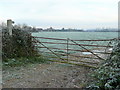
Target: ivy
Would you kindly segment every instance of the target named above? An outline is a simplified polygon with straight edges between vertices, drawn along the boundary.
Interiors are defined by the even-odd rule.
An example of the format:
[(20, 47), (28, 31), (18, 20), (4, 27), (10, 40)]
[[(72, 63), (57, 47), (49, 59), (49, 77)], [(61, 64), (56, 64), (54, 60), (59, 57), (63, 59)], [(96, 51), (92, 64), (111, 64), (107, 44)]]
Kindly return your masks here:
[(113, 89), (111, 90), (116, 90), (120, 89), (120, 45), (118, 42), (118, 45), (114, 47), (114, 49), (110, 57), (103, 63), (101, 65), (97, 70), (95, 70), (93, 75), (92, 75), (94, 78), (95, 80), (91, 83), (93, 84), (91, 84), (86, 88), (93, 90), (97, 90), (99, 89), (104, 90), (108, 90)]

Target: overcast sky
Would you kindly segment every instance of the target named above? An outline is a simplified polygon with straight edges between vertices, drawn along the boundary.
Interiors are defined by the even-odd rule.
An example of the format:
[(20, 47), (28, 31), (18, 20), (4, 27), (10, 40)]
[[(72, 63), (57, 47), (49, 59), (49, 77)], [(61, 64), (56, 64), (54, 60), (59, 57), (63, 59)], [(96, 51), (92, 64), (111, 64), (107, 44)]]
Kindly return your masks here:
[(106, 27), (117, 28), (118, 12), (118, 1), (120, 0), (0, 0), (0, 21), (4, 21), (4, 23), (7, 19), (11, 19), (14, 20), (16, 24), (21, 24), (25, 23), (25, 24), (34, 26), (38, 27), (47, 28), (51, 26), (54, 28), (63, 28), (61, 27), (68, 28), (79, 28), (86, 29), (99, 28)]

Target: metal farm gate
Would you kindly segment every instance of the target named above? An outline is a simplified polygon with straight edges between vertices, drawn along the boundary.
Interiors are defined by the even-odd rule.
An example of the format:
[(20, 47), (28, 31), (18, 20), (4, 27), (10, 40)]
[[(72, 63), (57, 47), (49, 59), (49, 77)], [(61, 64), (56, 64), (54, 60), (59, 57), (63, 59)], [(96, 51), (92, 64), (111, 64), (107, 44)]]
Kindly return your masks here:
[(65, 39), (54, 38), (40, 37), (33, 37), (34, 40), (35, 38), (34, 43), (35, 47), (39, 48), (40, 54), (41, 56), (41, 54), (46, 57), (49, 58), (50, 61), (64, 63), (76, 65), (85, 66), (90, 67), (97, 68), (100, 63), (104, 60), (106, 60), (107, 57), (111, 54), (113, 46), (113, 42), (117, 41), (115, 40), (117, 39), (111, 39), (95, 40), (73, 40), (69, 38)]

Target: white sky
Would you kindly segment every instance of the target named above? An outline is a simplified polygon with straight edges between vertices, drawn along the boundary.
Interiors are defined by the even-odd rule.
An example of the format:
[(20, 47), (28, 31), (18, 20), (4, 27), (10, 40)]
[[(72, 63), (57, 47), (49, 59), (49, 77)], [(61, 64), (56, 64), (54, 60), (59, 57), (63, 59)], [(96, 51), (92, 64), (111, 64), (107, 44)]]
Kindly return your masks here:
[(117, 28), (118, 16), (118, 1), (120, 0), (0, 0), (0, 19), (1, 23), (3, 20), (4, 22), (8, 19), (12, 19), (14, 20), (16, 24), (21, 24), (25, 23), (28, 25), (36, 26), (38, 27), (47, 28), (51, 26), (54, 28), (63, 28), (61, 27), (70, 28), (80, 28), (84, 29), (97, 28), (107, 27), (113, 28)]

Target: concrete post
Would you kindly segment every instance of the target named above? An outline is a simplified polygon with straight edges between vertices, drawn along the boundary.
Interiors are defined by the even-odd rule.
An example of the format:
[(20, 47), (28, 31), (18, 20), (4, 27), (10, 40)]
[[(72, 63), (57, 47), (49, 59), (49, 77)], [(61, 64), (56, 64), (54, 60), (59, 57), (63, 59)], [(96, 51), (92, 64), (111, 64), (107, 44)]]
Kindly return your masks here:
[(9, 34), (10, 35), (12, 35), (12, 31), (13, 27), (12, 24), (15, 22), (10, 19), (8, 20), (7, 21), (7, 26)]

